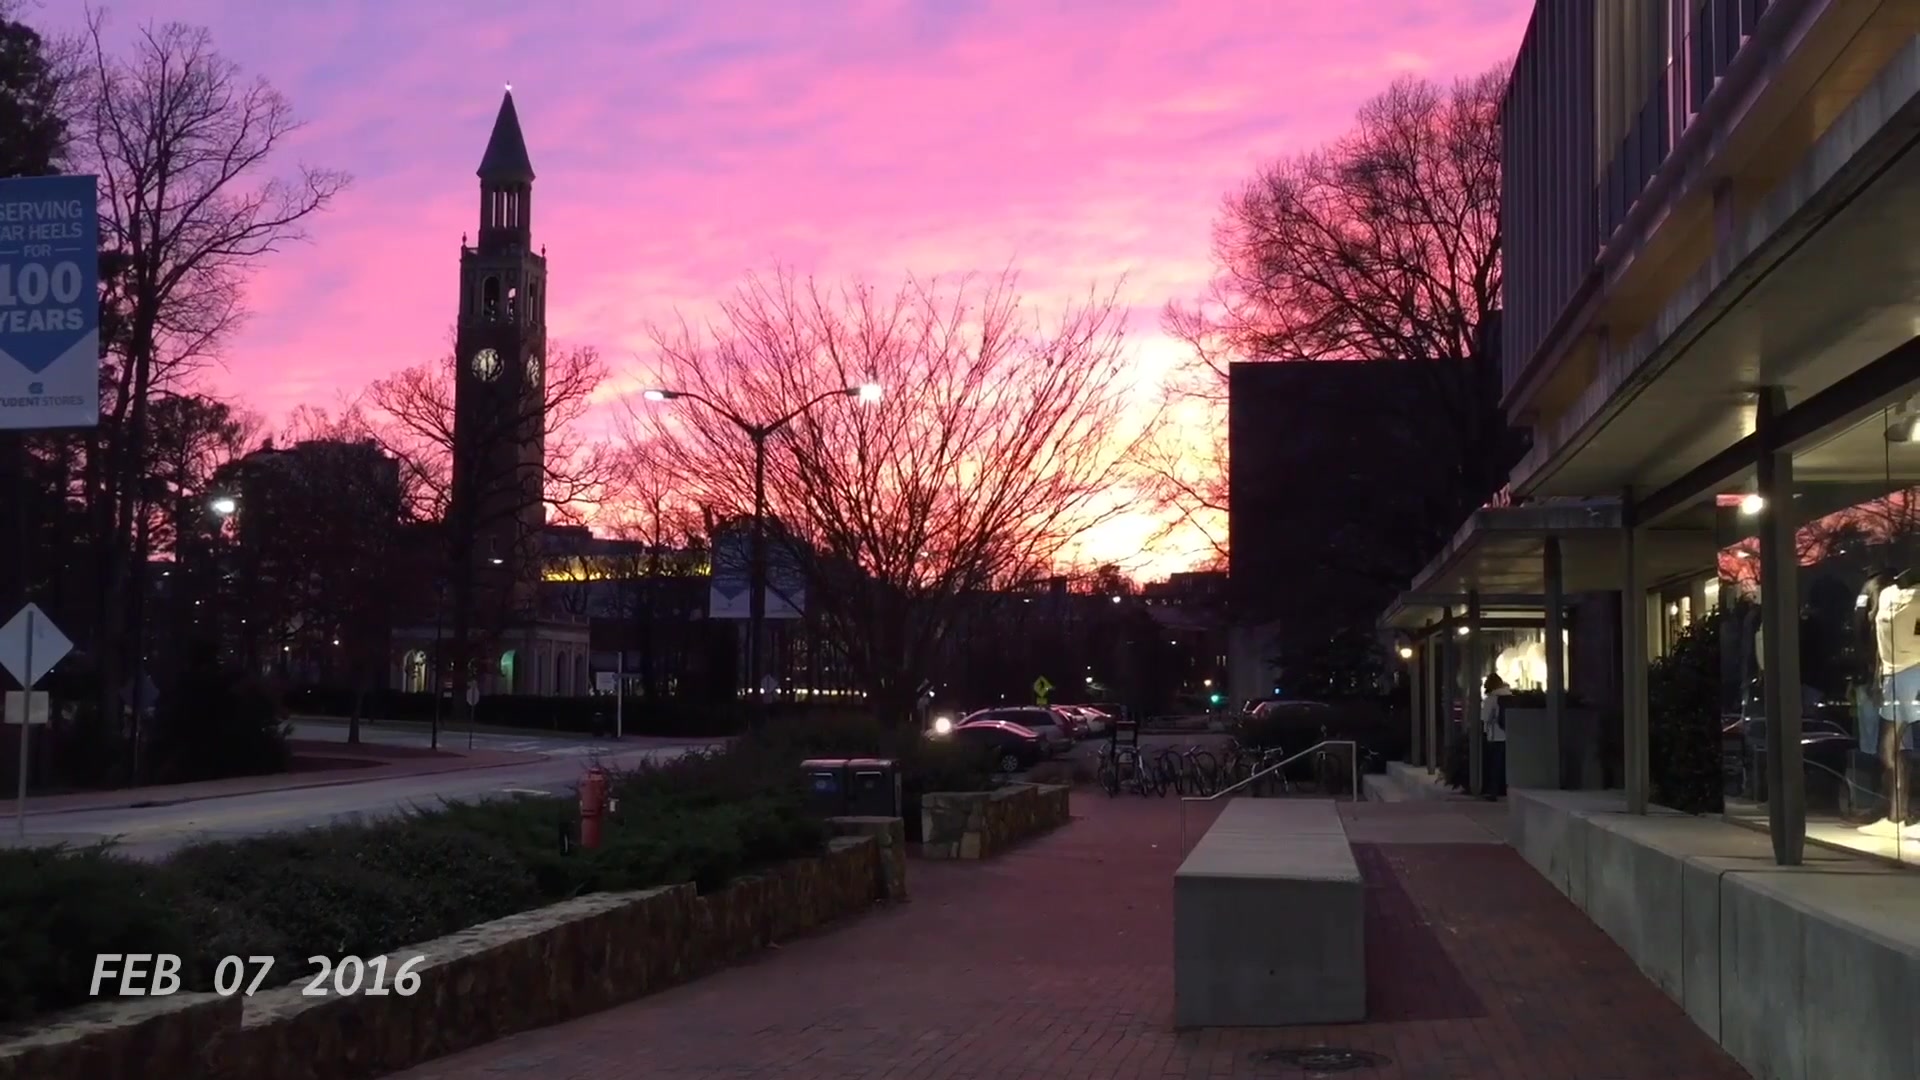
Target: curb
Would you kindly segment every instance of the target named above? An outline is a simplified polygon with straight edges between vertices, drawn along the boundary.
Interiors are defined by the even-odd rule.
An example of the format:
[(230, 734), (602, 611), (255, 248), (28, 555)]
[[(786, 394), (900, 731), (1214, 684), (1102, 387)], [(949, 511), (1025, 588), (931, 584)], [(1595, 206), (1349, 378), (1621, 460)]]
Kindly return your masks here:
[(369, 782), (373, 780), (392, 780), (447, 773), (465, 772), (554, 760), (551, 755), (527, 752), (528, 760), (508, 762), (483, 762), (460, 764), (442, 768), (416, 770), (371, 778), (363, 776), (318, 778), (308, 781), (273, 785), (250, 789), (109, 802), (71, 807), (34, 808), (30, 803), (25, 812), (28, 816), (113, 810), (157, 808), (188, 803), (285, 791), (304, 790)]

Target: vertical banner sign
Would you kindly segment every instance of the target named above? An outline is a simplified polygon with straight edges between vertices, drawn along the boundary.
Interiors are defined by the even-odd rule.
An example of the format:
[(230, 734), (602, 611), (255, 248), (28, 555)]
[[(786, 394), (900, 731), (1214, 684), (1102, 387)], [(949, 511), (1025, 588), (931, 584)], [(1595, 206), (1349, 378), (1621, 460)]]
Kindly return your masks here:
[(100, 365), (97, 195), (95, 176), (51, 176), (0, 180), (0, 429), (32, 430), (97, 426), (99, 418), (99, 377)]

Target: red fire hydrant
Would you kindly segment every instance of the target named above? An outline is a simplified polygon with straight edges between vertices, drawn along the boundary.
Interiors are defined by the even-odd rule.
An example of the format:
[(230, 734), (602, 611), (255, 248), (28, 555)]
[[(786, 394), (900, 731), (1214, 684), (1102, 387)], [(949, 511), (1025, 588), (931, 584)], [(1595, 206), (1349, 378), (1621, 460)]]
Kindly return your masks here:
[(597, 763), (587, 769), (579, 789), (580, 842), (583, 847), (591, 849), (599, 846), (601, 838), (603, 821), (608, 809), (608, 775)]

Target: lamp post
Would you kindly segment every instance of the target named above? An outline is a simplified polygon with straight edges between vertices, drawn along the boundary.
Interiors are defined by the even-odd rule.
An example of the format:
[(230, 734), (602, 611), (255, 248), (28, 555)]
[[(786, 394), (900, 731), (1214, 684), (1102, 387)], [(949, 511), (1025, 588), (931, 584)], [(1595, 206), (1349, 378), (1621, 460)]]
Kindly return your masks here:
[(762, 640), (765, 618), (766, 563), (765, 554), (765, 477), (768, 440), (793, 420), (823, 401), (838, 397), (854, 398), (862, 403), (878, 402), (883, 390), (877, 383), (869, 382), (821, 393), (789, 412), (767, 423), (755, 423), (745, 419), (730, 409), (698, 393), (663, 389), (648, 389), (643, 394), (643, 399), (655, 403), (685, 398), (702, 404), (732, 424), (749, 438), (754, 452), (753, 481), (753, 510), (749, 574), (749, 599), (748, 684), (757, 702), (764, 705), (765, 697), (761, 689), (763, 658)]

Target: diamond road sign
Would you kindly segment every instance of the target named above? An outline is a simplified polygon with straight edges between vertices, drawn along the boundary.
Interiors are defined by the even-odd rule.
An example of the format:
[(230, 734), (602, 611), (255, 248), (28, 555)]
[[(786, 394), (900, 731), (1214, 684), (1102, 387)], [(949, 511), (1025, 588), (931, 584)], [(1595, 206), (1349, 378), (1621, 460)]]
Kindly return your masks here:
[[(37, 605), (28, 603), (0, 629), (0, 665), (26, 688), (30, 688), (72, 650), (72, 643)], [(33, 670), (28, 671), (28, 654), (30, 650)], [(28, 649), (30, 633), (32, 648)]]

